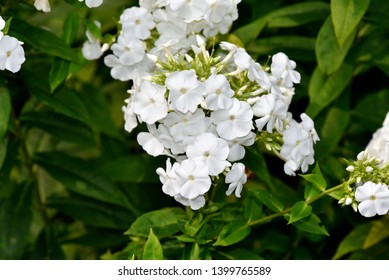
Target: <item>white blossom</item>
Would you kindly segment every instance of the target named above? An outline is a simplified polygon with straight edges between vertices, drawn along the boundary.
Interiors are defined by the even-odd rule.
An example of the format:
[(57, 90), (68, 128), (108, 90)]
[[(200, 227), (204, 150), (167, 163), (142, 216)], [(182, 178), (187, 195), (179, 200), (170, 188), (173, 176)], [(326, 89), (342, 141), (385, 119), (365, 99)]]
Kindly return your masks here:
[(187, 146), (186, 153), (189, 159), (191, 159), (203, 165), (207, 166), (209, 171), (209, 175), (215, 176), (223, 172), (225, 168), (232, 165), (226, 160), (229, 154), (229, 148), (227, 142), (224, 140), (215, 136), (214, 134), (208, 132), (208, 133), (199, 134), (191, 144)]
[(168, 99), (171, 109), (175, 109), (183, 113), (192, 112), (192, 113), (196, 111), (197, 107), (203, 100), (203, 96), (205, 93), (204, 85), (197, 80), (197, 76), (194, 70), (183, 70), (185, 71), (175, 72), (171, 73), (166, 79), (165, 83), (167, 88), (169, 89), (169, 95)]
[(359, 202), (358, 209), (362, 216), (368, 217), (372, 217), (376, 215), (376, 214), (380, 215), (384, 215), (388, 212), (389, 208), (389, 193), (388, 186), (381, 184), (377, 184), (369, 181), (358, 187), (357, 186), (355, 194), (355, 199)]
[(214, 124), (216, 124), (216, 129), (219, 136), (227, 140), (232, 140), (239, 137), (243, 137), (250, 133), (252, 128), (252, 124), (253, 112), (249, 104), (243, 101), (239, 101), (238, 99), (234, 98), (233, 103), (231, 107), (227, 109), (214, 111), (211, 115), (211, 119)]
[(162, 189), (164, 193), (169, 195), (171, 196), (175, 196), (179, 194), (180, 190), (180, 186), (177, 181), (177, 175), (175, 171), (179, 166), (179, 164), (175, 162), (172, 166), (171, 162), (169, 157), (166, 162), (166, 172), (163, 168), (158, 168), (156, 171), (159, 176), (161, 183), (163, 184)]
[(4, 70), (6, 69), (14, 73), (18, 72), (25, 60), (25, 55), (24, 50), (20, 43), (16, 38), (5, 35), (0, 41), (0, 70)]
[(230, 141), (229, 142), (229, 147), (230, 149), (228, 157), (228, 161), (232, 162), (240, 160), (244, 158), (245, 154), (245, 148), (242, 146), (250, 146), (254, 144), (255, 140), (256, 134), (252, 132), (248, 132), (250, 133), (245, 136), (236, 138)]
[(139, 39), (144, 40), (150, 37), (151, 33), (149, 31), (155, 27), (155, 23), (152, 15), (146, 8), (142, 7), (132, 7), (125, 10), (120, 17), (120, 21), (122, 25), (123, 32), (132, 34), (132, 35)]
[(301, 76), (298, 72), (294, 70), (296, 66), (296, 64), (293, 60), (289, 60), (289, 58), (283, 53), (280, 52), (272, 56), (272, 62), (270, 67), (272, 73), (277, 79), (281, 79), (282, 81), (283, 86), (288, 87), (293, 87), (293, 83), (300, 83)]
[(178, 16), (184, 19), (185, 21), (190, 22), (201, 19), (203, 17), (206, 10), (208, 6), (206, 4), (204, 0), (168, 0), (168, 5), (171, 10)]
[(118, 38), (117, 42), (111, 46), (111, 49), (116, 56), (118, 57), (121, 64), (131, 66), (142, 61), (145, 56), (145, 45), (141, 40), (121, 35)]
[(218, 74), (220, 75), (212, 74), (208, 79), (204, 81), (204, 85), (206, 89), (207, 94), (205, 100), (208, 109), (213, 110), (222, 109), (226, 109), (230, 107), (233, 103), (232, 98), (234, 92), (231, 88), (229, 83), (227, 79), (224, 75)]
[(378, 159), (382, 161), (382, 163), (386, 163), (389, 162), (389, 112), (388, 112), (385, 119), (382, 127), (380, 128), (374, 133), (372, 138), (368, 144), (366, 148), (366, 151), (368, 151), (369, 155)]
[(138, 142), (147, 153), (155, 157), (161, 155), (164, 151), (164, 147), (160, 141), (152, 134), (148, 132), (142, 132), (138, 134), (137, 139)]
[(245, 173), (245, 166), (241, 163), (234, 163), (231, 169), (227, 174), (225, 178), (225, 183), (230, 185), (229, 186), (229, 187), (227, 191), (226, 190), (226, 195), (230, 195), (234, 192), (237, 197), (241, 197), (241, 192), (243, 188), (243, 184), (245, 184), (247, 180), (247, 176)]
[(46, 13), (49, 13), (51, 10), (50, 4), (48, 0), (35, 0), (34, 2), (34, 6), (38, 11), (42, 11)]
[(149, 124), (153, 124), (157, 121), (165, 117), (167, 114), (168, 109), (167, 102), (164, 95), (166, 91), (166, 88), (160, 85), (154, 84), (149, 81), (144, 80), (141, 85), (139, 91), (136, 91), (133, 97), (131, 104), (134, 113), (138, 114), (141, 120)]

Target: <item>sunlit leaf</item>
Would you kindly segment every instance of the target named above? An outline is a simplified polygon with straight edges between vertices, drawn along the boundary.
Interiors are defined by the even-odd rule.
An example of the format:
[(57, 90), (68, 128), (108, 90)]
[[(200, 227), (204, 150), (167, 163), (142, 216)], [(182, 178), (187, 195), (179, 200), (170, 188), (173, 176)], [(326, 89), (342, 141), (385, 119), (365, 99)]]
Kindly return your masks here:
[(146, 241), (143, 253), (143, 260), (163, 260), (164, 258), (163, 253), (163, 249), (160, 242), (159, 242), (158, 238), (154, 233), (152, 228), (150, 228), (150, 232), (147, 241)]

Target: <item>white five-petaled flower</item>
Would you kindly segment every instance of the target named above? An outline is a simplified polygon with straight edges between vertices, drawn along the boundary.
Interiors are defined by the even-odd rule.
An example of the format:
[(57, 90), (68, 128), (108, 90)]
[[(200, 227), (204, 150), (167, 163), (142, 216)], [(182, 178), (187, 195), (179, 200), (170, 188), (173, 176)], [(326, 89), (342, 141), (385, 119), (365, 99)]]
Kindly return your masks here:
[(366, 217), (372, 217), (376, 215), (383, 215), (387, 213), (389, 209), (389, 191), (387, 186), (383, 184), (378, 184), (368, 181), (361, 186), (357, 187), (355, 194), (355, 199), (359, 202), (358, 209), (361, 214)]
[(207, 6), (204, 0), (168, 0), (168, 4), (171, 10), (176, 14), (184, 19), (185, 21), (190, 22), (201, 19), (201, 17), (203, 17), (206, 10)]
[(227, 184), (229, 184), (229, 187), (227, 191), (226, 190), (226, 195), (231, 195), (233, 191), (237, 197), (240, 197), (241, 192), (243, 188), (243, 184), (245, 184), (247, 180), (247, 176), (245, 173), (245, 168), (244, 164), (240, 163), (234, 163), (231, 169), (227, 174), (225, 178), (226, 185)]
[(280, 52), (272, 56), (272, 63), (270, 67), (272, 73), (277, 79), (281, 79), (282, 81), (282, 85), (289, 88), (293, 87), (293, 83), (300, 83), (301, 76), (298, 72), (294, 70), (296, 66), (296, 64), (293, 60), (289, 60), (289, 58), (283, 53)]
[(209, 190), (211, 186), (211, 179), (210, 179), (207, 166), (190, 159), (185, 159), (176, 170), (177, 178), (178, 182), (180, 186), (180, 195), (188, 199), (194, 199), (201, 195), (205, 194)]
[(373, 135), (372, 139), (371, 139), (366, 148), (366, 151), (368, 151), (369, 155), (378, 159), (381, 160), (382, 164), (389, 162), (389, 112), (388, 112), (384, 121), (383, 126), (376, 131)]
[(157, 121), (163, 118), (167, 115), (168, 111), (167, 100), (166, 102), (165, 96), (166, 88), (160, 85), (151, 82), (146, 80), (141, 83), (139, 91), (136, 91), (132, 99), (131, 106), (134, 112), (134, 113), (138, 114), (141, 120), (149, 124), (153, 124)]
[(212, 74), (205, 82), (204, 80), (204, 85), (206, 89), (207, 94), (205, 100), (208, 109), (212, 110), (225, 109), (229, 108), (232, 104), (232, 97), (234, 92), (231, 88), (229, 83), (227, 79), (224, 75), (218, 74), (220, 75)]
[(214, 111), (211, 115), (211, 119), (214, 124), (216, 124), (216, 129), (219, 136), (227, 140), (232, 140), (239, 137), (243, 137), (250, 133), (252, 128), (252, 124), (253, 112), (249, 104), (245, 102), (234, 98), (232, 106), (227, 109)]
[(229, 152), (229, 148), (227, 142), (224, 140), (215, 136), (213, 133), (207, 133), (199, 134), (191, 144), (187, 146), (186, 153), (189, 159), (191, 159), (203, 165), (207, 166), (210, 175), (215, 176), (223, 172), (225, 168), (231, 165), (226, 159), (227, 159)]
[(5, 35), (0, 41), (0, 70), (4, 70), (6, 69), (14, 73), (18, 72), (20, 69), (22, 64), (25, 60), (24, 50), (20, 43), (16, 38)]
[(137, 39), (145, 40), (151, 36), (150, 30), (155, 27), (155, 23), (151, 14), (146, 8), (142, 7), (133, 7), (125, 10), (120, 17), (120, 21), (122, 25), (123, 32), (130, 33), (134, 35)]
[(180, 186), (177, 181), (177, 175), (175, 171), (179, 166), (180, 165), (176, 162), (172, 165), (169, 157), (166, 162), (166, 171), (162, 168), (158, 168), (156, 171), (159, 176), (161, 183), (163, 184), (162, 189), (164, 193), (169, 195), (171, 196), (175, 196), (179, 194), (180, 190)]
[(120, 35), (116, 43), (111, 46), (111, 49), (115, 55), (119, 58), (120, 63), (124, 65), (131, 66), (140, 62), (144, 59), (145, 53), (145, 46), (144, 42), (138, 39)]
[(148, 154), (153, 156), (155, 157), (160, 155), (163, 154), (165, 148), (164, 148), (163, 144), (159, 141), (157, 137), (151, 133), (147, 132), (142, 132), (137, 135), (137, 141)]
[(185, 71), (175, 72), (171, 73), (166, 79), (165, 83), (167, 88), (169, 89), (169, 95), (168, 99), (171, 109), (175, 109), (183, 113), (192, 112), (192, 113), (196, 111), (197, 107), (203, 100), (203, 96), (205, 93), (204, 85), (197, 80), (197, 76), (194, 70), (183, 70)]

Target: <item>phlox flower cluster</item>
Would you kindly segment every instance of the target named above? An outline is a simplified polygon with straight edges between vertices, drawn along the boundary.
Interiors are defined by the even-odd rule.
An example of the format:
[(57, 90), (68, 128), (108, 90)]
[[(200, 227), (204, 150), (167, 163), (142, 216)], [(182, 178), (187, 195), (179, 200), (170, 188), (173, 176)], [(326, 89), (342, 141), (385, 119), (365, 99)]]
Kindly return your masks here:
[[(121, 29), (115, 42), (109, 42), (111, 53), (104, 58), (105, 64), (111, 68), (111, 74), (114, 79), (125, 81), (137, 79), (154, 70), (156, 58), (164, 60), (166, 52), (174, 55), (179, 53), (184, 54), (196, 43), (195, 36), (200, 35), (205, 38), (227, 33), (232, 23), (238, 16), (237, 5), (241, 0), (194, 0), (190, 1), (182, 0), (140, 0), (138, 6), (125, 9), (121, 15), (119, 21)], [(87, 44), (93, 43), (95, 51), (93, 55), (83, 52), (86, 59), (95, 59), (102, 55), (99, 46), (100, 42), (89, 36)]]
[(354, 184), (345, 188), (343, 196), (339, 201), (340, 204), (347, 205), (351, 205), (355, 211), (359, 211), (361, 215), (368, 217), (372, 217), (376, 215), (385, 215), (389, 210), (389, 111), (382, 126), (375, 132), (372, 139), (367, 146), (365, 151), (358, 154), (356, 162), (348, 162), (348, 166), (346, 169), (349, 173), (350, 179)]
[(6, 23), (0, 15), (0, 70), (6, 70), (10, 71), (14, 73), (18, 72), (21, 68), (21, 66), (25, 60), (25, 55), (24, 50), (20, 41), (13, 37), (8, 35), (4, 35), (3, 31), (6, 25)]
[(245, 148), (264, 138), (279, 139), (279, 146), (268, 146), (277, 155), (285, 160), (285, 172), (292, 176), (299, 168), (304, 172), (313, 161), (313, 145), (318, 139), (311, 119), (305, 114), (301, 115), (302, 123), (295, 122), (288, 110), (294, 91), (293, 85), (300, 82), (300, 74), (294, 70), (296, 64), (283, 53), (274, 54), (270, 67), (262, 66), (251, 58), (245, 50), (227, 42), (220, 43), (221, 54), (217, 56), (210, 55), (205, 48), (205, 42), (198, 36), (196, 46), (192, 46), (193, 55), (167, 55), (165, 60), (157, 61), (158, 70), (149, 75), (135, 81), (124, 109), (126, 130), (130, 132), (140, 123), (145, 123), (148, 131), (139, 133), (137, 137), (138, 142), (148, 154), (155, 156), (164, 155), (168, 156), (165, 169), (158, 167), (157, 172), (163, 185), (162, 190), (179, 202), (194, 209), (198, 209), (204, 206), (206, 201), (205, 196), (217, 179), (223, 177), (228, 188), (225, 194), (240, 197), (243, 186), (247, 179), (244, 165), (240, 161), (245, 157)]

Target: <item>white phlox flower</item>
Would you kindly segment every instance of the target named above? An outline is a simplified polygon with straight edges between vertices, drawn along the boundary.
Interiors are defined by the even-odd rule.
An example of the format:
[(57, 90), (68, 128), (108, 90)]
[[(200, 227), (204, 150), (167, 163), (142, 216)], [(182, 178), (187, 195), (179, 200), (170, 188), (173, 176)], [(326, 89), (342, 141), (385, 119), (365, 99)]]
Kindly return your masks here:
[(138, 114), (141, 120), (149, 124), (153, 124), (157, 121), (163, 118), (167, 115), (168, 111), (167, 100), (166, 102), (165, 96), (166, 88), (160, 85), (155, 84), (149, 81), (144, 80), (141, 85), (139, 91), (136, 91), (133, 97), (131, 104), (134, 113)]
[(195, 198), (191, 199), (186, 198), (179, 194), (178, 193), (175, 197), (174, 195), (175, 200), (186, 206), (190, 206), (192, 210), (197, 210), (201, 208), (205, 205), (205, 199), (203, 195), (200, 195)]
[(388, 212), (389, 208), (389, 193), (388, 186), (381, 184), (377, 184), (369, 181), (360, 186), (356, 188), (355, 199), (359, 202), (358, 209), (362, 216), (368, 217), (372, 217), (376, 215), (376, 214), (380, 215), (384, 215)]
[(383, 126), (376, 131), (373, 135), (372, 139), (371, 139), (366, 148), (366, 151), (368, 151), (369, 155), (378, 159), (382, 161), (382, 165), (389, 162), (389, 112), (388, 112), (384, 121)]
[(301, 76), (298, 72), (294, 70), (296, 66), (296, 64), (293, 60), (289, 60), (289, 58), (283, 53), (280, 52), (272, 56), (272, 62), (270, 67), (271, 69), (272, 74), (278, 79), (282, 79), (282, 85), (289, 88), (294, 86), (293, 85), (293, 84), (300, 83)]
[[(89, 60), (94, 60), (100, 58), (105, 50), (102, 46), (100, 42), (100, 39), (96, 37), (87, 29), (86, 34), (88, 41), (84, 42), (82, 49), (82, 53), (85, 58)], [(95, 25), (99, 28), (101, 28), (101, 23), (97, 21), (94, 21)]]
[(48, 0), (35, 0), (34, 5), (35, 8), (39, 11), (46, 12), (44, 13), (49, 13), (51, 10), (50, 4)]
[(229, 83), (227, 79), (224, 75), (220, 75), (212, 74), (205, 82), (204, 80), (204, 85), (206, 89), (207, 94), (205, 100), (208, 109), (213, 110), (222, 109), (226, 109), (230, 107), (233, 103), (232, 98), (234, 92), (231, 88)]
[(229, 154), (229, 150), (228, 143), (224, 140), (215, 136), (214, 134), (210, 133), (203, 133), (196, 137), (192, 144), (187, 146), (186, 153), (188, 158), (203, 165), (207, 166), (210, 175), (215, 176), (223, 172), (225, 168), (230, 166), (231, 164), (226, 160)]
[(122, 24), (122, 28), (123, 32), (132, 34), (134, 36), (139, 39), (144, 40), (150, 37), (151, 33), (149, 32), (155, 27), (155, 23), (153, 17), (149, 11), (145, 8), (141, 7), (132, 7), (125, 10), (120, 17), (120, 23)]
[(288, 108), (286, 104), (282, 100), (278, 99), (275, 94), (269, 93), (269, 94), (261, 96), (257, 102), (256, 102), (252, 108), (255, 116), (260, 118), (255, 120), (256, 126), (260, 132), (266, 124), (266, 130), (270, 133), (272, 133), (274, 128), (275, 129), (280, 132), (284, 131), (283, 130), (283, 126), (284, 121), (287, 117), (287, 112)]
[(237, 19), (238, 15), (237, 8), (237, 4), (241, 1), (227, 0), (206, 0), (206, 2), (209, 7), (206, 11), (204, 17), (207, 24), (204, 31), (204, 35), (208, 37), (213, 37), (219, 33), (223, 34), (227, 33), (233, 21)]
[(253, 127), (252, 120), (253, 116), (253, 112), (249, 104), (234, 98), (232, 106), (230, 108), (222, 110), (218, 110), (211, 113), (211, 121), (215, 124), (218, 135), (226, 140), (232, 140), (239, 137), (243, 137), (247, 135)]
[(164, 146), (162, 144), (152, 133), (146, 132), (142, 132), (137, 135), (137, 141), (148, 154), (155, 157), (163, 154), (164, 150)]
[(283, 133), (283, 140), (284, 142), (281, 148), (280, 155), (284, 158), (285, 162), (284, 169), (285, 173), (289, 175), (295, 175), (295, 171), (301, 168), (301, 171), (305, 173), (308, 169), (308, 166), (314, 163), (314, 153), (313, 144), (320, 139), (318, 137), (314, 130), (313, 126), (311, 126), (309, 121), (310, 119), (306, 114), (302, 114), (300, 118), (304, 119), (302, 123), (298, 123), (294, 121), (290, 122), (289, 126)]
[(164, 193), (174, 197), (175, 196), (179, 194), (180, 190), (180, 186), (177, 181), (177, 175), (174, 171), (179, 167), (178, 163), (171, 164), (170, 158), (168, 158), (166, 162), (166, 172), (163, 168), (158, 168), (156, 171), (159, 176), (161, 183), (163, 184), (162, 189)]
[(188, 199), (194, 199), (201, 195), (205, 194), (210, 189), (211, 185), (211, 179), (209, 175), (207, 166), (190, 159), (186, 159), (176, 168), (175, 172), (177, 175), (177, 180), (180, 186), (180, 195)]
[(135, 38), (127, 37), (122, 35), (118, 37), (117, 43), (116, 43), (111, 46), (111, 49), (116, 56), (118, 57), (121, 64), (131, 66), (136, 64), (140, 62), (144, 59), (145, 55), (145, 47), (144, 43), (140, 40)]
[[(100, 6), (103, 2), (103, 0), (85, 0), (85, 3), (89, 8), (94, 8)], [(84, 0), (79, 0), (79, 2), (83, 2)]]
[(246, 182), (247, 180), (247, 176), (245, 173), (245, 168), (244, 164), (240, 163), (234, 163), (231, 169), (227, 174), (225, 178), (225, 183), (230, 185), (229, 186), (227, 192), (226, 190), (226, 195), (230, 195), (234, 192), (237, 197), (241, 197), (241, 192), (243, 188), (243, 186)]
[(5, 35), (0, 41), (0, 70), (8, 70), (14, 73), (18, 72), (25, 60), (25, 55), (24, 50), (20, 42), (16, 38)]
[(138, 123), (136, 115), (133, 111), (131, 107), (132, 106), (124, 106), (123, 105), (122, 110), (124, 114), (124, 122), (125, 120), (124, 128), (127, 132), (131, 133), (134, 128), (137, 127)]
[(239, 137), (229, 141), (229, 147), (230, 149), (229, 154), (227, 160), (231, 162), (234, 162), (243, 159), (245, 155), (245, 150), (244, 146), (250, 146), (254, 144), (255, 140), (256, 134), (250, 131), (247, 135), (243, 137)]
[(196, 111), (198, 105), (203, 101), (203, 97), (205, 94), (205, 90), (203, 84), (197, 80), (197, 76), (194, 70), (183, 70), (185, 71), (175, 72), (171, 73), (166, 79), (165, 83), (167, 88), (169, 89), (169, 96), (168, 101), (170, 106), (172, 110), (177, 110), (183, 113), (192, 112), (192, 113)]

